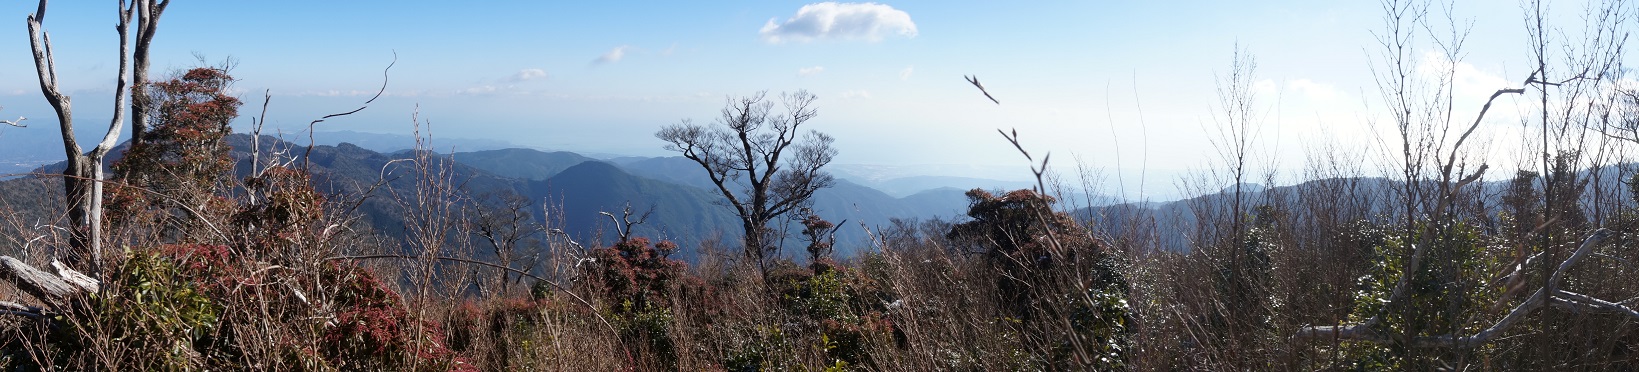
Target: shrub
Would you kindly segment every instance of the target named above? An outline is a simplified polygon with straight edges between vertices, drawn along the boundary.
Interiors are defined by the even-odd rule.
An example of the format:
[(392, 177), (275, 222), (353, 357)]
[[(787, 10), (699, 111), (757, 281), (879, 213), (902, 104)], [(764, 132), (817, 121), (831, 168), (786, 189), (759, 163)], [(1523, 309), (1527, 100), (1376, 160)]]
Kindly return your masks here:
[(331, 265), (320, 273), (318, 281), (326, 288), (333, 288), (334, 304), (337, 308), (335, 319), (321, 331), (318, 351), (332, 367), (359, 370), (405, 370), (415, 366), (417, 370), (466, 370), (474, 367), (447, 347), (443, 330), (437, 323), (412, 317), (406, 310), (400, 296), (384, 285), (369, 272), (355, 266)]
[(669, 255), (677, 249), (676, 244), (665, 240), (651, 245), (647, 238), (635, 237), (617, 242), (614, 246), (596, 249), (592, 252), (594, 263), (584, 270), (608, 307), (608, 317), (619, 329), (623, 340), (629, 345), (639, 346), (635, 357), (656, 363), (659, 368), (677, 368), (677, 350), (670, 331), (674, 321), (671, 305), (684, 278), (686, 265), (680, 261), (670, 259)]
[(1117, 369), (1125, 367), (1130, 316), (1126, 301), (1128, 286), (1117, 257), (1067, 214), (1051, 210), (1054, 198), (1026, 189), (1012, 191), (998, 197), (979, 188), (967, 192), (970, 204), (968, 215), (973, 220), (953, 226), (947, 237), (983, 252), (990, 267), (995, 271), (995, 284), (1007, 316), (1018, 328), (1017, 333), (1028, 335), (1025, 345), (1031, 355), (1027, 359), (1051, 369)]
[(635, 237), (618, 243), (611, 247), (595, 249), (591, 255), (595, 262), (589, 269), (588, 275), (595, 280), (605, 299), (617, 304), (631, 302), (632, 309), (647, 309), (652, 304), (665, 305), (672, 291), (672, 287), (678, 283), (686, 267), (683, 262), (668, 258), (669, 253), (675, 250), (677, 246), (667, 240), (651, 246), (647, 238)]
[(221, 315), (224, 309), (186, 275), (187, 268), (180, 269), (175, 258), (159, 252), (135, 251), (110, 276), (119, 285), (92, 301), (102, 322), (92, 326), (101, 328), (105, 337), (148, 350), (162, 350), (164, 354), (133, 360), (142, 369), (193, 369), (203, 367), (206, 361), (227, 362), (232, 355), (231, 350), (217, 348)]
[[(1487, 308), (1500, 294), (1497, 288), (1486, 284), (1491, 278), (1487, 268), (1493, 266), (1487, 259), (1487, 241), (1475, 227), (1460, 223), (1428, 229), (1416, 226), (1409, 235), (1405, 230), (1366, 226), (1358, 234), (1369, 237), (1362, 240), (1378, 242), (1371, 271), (1361, 279), (1353, 316), (1361, 320), (1374, 316), (1382, 317), (1374, 332), (1406, 338), (1456, 334), (1472, 334), (1500, 317), (1495, 310)], [(1356, 345), (1353, 362), (1358, 367), (1372, 369), (1417, 369), (1436, 368), (1445, 360), (1460, 358), (1468, 351), (1421, 348), (1397, 343)], [(1409, 259), (1418, 241), (1431, 244), (1421, 266), (1409, 279), (1408, 293), (1402, 301), (1388, 301), (1395, 286), (1410, 265)], [(1436, 236), (1423, 237), (1430, 232)]]
[(225, 70), (214, 68), (194, 68), (175, 78), (141, 87), (147, 90), (146, 95), (136, 95), (152, 101), (150, 128), (131, 144), (120, 160), (111, 167), (119, 177), (104, 203), (110, 226), (140, 226), (146, 229), (160, 229), (163, 237), (176, 242), (202, 242), (212, 237), (199, 215), (232, 211), (231, 202), (226, 199), (233, 164), (225, 138), (231, 131), (230, 124), (242, 102), (226, 93), (234, 80)]

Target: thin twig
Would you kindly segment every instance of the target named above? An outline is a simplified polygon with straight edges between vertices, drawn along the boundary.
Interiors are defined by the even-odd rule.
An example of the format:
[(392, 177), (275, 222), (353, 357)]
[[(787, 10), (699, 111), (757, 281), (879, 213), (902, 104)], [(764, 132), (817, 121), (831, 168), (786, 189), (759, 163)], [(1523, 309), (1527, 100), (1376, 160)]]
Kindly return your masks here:
[(323, 122), (331, 118), (350, 115), (361, 111), (367, 108), (372, 102), (381, 97), (384, 92), (389, 80), (389, 71), (396, 64), (397, 58), (396, 49), (393, 53), (393, 59), (383, 71), (383, 82), (377, 93), (358, 108), (345, 112), (326, 115), (309, 123), (308, 130), (310, 142), (303, 157), (304, 170), (306, 169), (309, 162), (311, 152), (314, 147), (315, 141), (313, 130), (316, 124)]

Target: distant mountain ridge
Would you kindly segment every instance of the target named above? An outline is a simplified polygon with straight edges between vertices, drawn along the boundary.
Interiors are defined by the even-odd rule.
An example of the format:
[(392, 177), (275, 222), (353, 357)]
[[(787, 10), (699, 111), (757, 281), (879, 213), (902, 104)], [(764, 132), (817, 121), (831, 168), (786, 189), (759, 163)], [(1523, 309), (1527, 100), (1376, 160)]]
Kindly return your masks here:
[[(594, 214), (599, 211), (619, 211), (627, 199), (640, 211), (655, 205), (656, 215), (649, 226), (637, 228), (640, 235), (646, 231), (670, 236), (713, 235), (719, 234), (726, 239), (739, 236), (739, 223), (717, 189), (696, 162), (682, 157), (623, 158), (608, 162), (573, 156), (566, 152), (547, 152), (523, 149), (510, 149), (454, 154), (455, 161), (491, 172), (549, 184), (546, 192), (551, 201), (562, 200), (566, 203), (587, 203), (583, 205), (565, 205), (565, 209), (576, 215)], [(963, 213), (967, 205), (965, 189), (937, 188), (902, 198), (897, 198), (881, 191), (846, 180), (838, 180), (834, 186), (817, 191), (812, 206), (821, 217), (836, 223), (847, 223), (838, 232), (838, 255), (847, 256), (868, 245), (866, 227), (873, 229), (890, 224), (892, 219), (952, 218)], [(667, 208), (696, 208), (701, 210), (685, 216)], [(787, 252), (799, 251), (795, 238), (787, 240)], [(596, 229), (581, 222), (569, 221), (574, 229)], [(649, 182), (687, 188), (687, 192), (665, 188)], [(601, 184), (590, 184), (582, 178), (603, 180)], [(710, 222), (713, 232), (708, 232), (702, 222)], [(794, 236), (797, 227), (793, 223), (788, 232)], [(657, 193), (664, 193), (664, 197), (652, 197)], [(637, 179), (628, 179), (619, 175), (628, 175)], [(607, 193), (626, 196), (621, 198)]]
[[(701, 241), (715, 238), (731, 244), (739, 236), (739, 222), (697, 164), (681, 157), (629, 157), (606, 161), (572, 153), (512, 148), (430, 155), (469, 196), (490, 193), (516, 193), (534, 202), (536, 218), (564, 223), (561, 227), (582, 243), (609, 242), (614, 236), (609, 220), (598, 212), (618, 213), (629, 201), (636, 212), (655, 210), (649, 221), (637, 227), (635, 234), (676, 241), (684, 248), (678, 255), (688, 258)], [(847, 179), (839, 179), (834, 186), (817, 191), (812, 207), (822, 217), (837, 223), (846, 222), (838, 233), (838, 256), (849, 256), (869, 247), (866, 230), (889, 225), (893, 219), (959, 218), (967, 208), (966, 187), (936, 187), (900, 197)], [(345, 142), (332, 146), (315, 146), (309, 159), (318, 189), (334, 197), (355, 197), (380, 182), (388, 189), (408, 190), (414, 187), (417, 175), (403, 160), (415, 156), (415, 152), (381, 153)], [(1222, 208), (1229, 195), (1226, 190), (1177, 201), (1082, 206), (1071, 213), (1113, 233), (1136, 228), (1153, 229), (1156, 236), (1177, 249), (1187, 250), (1187, 235), (1195, 219), (1193, 207)], [(1320, 191), (1348, 189), (1357, 200), (1325, 200), (1373, 208), (1382, 205), (1395, 181), (1380, 178), (1360, 177), (1308, 181), (1298, 185), (1267, 187), (1249, 184), (1243, 190), (1253, 205), (1272, 199), (1291, 204), (1302, 203), (1307, 195), (1338, 195)], [(0, 202), (33, 220), (55, 219), (51, 205), (61, 205), (60, 179), (24, 177), (0, 181)], [(393, 236), (403, 236), (406, 213), (380, 188), (358, 208), (374, 229)], [(227, 138), (243, 170), (249, 154), (250, 136), (237, 133)], [(264, 151), (280, 147), (299, 157), (307, 147), (263, 136)], [(1506, 188), (1507, 180), (1476, 183), (1484, 199), (1493, 200)], [(980, 179), (923, 177), (902, 184), (938, 183), (934, 181), (984, 182)], [(795, 226), (787, 227), (786, 254), (799, 253)], [(1587, 187), (1611, 188), (1624, 187), (1618, 177), (1605, 177)], [(1355, 215), (1370, 216), (1387, 211), (1364, 209)], [(559, 215), (547, 215), (540, 205), (551, 205)], [(1621, 175), (1619, 166), (1611, 166), (1605, 174)], [(60, 162), (40, 167), (47, 171), (61, 168)], [(110, 154), (110, 160), (120, 157), (123, 145)], [(985, 189), (1018, 188), (1005, 184)]]
[(872, 183), (868, 182), (862, 184), (897, 197), (903, 197), (921, 192), (943, 188), (951, 188), (969, 190), (974, 188), (995, 189), (1015, 189), (1030, 188), (1035, 183), (1026, 181), (1008, 181), (970, 177), (948, 176), (928, 176), (924, 175), (893, 178)]
[[(335, 146), (346, 143), (381, 153), (390, 154), (412, 149), (416, 146), (416, 137), (412, 135), (360, 132), (347, 130), (314, 132), (314, 139), (317, 145), (324, 145)], [(519, 146), (506, 141), (487, 139), (473, 139), (440, 137), (431, 143), (434, 151), (448, 151), (452, 149), (459, 151), (476, 151), (515, 148)], [(305, 139), (299, 141), (305, 143)]]
[[(1394, 197), (1396, 188), (1403, 186), (1402, 182), (1380, 177), (1348, 177), (1305, 181), (1294, 185), (1272, 187), (1256, 184), (1243, 184), (1242, 195), (1247, 204), (1242, 207), (1248, 213), (1260, 205), (1304, 205), (1316, 202), (1341, 213), (1337, 216), (1310, 215), (1303, 211), (1280, 211), (1294, 214), (1292, 220), (1298, 221), (1338, 217), (1388, 223), (1398, 211)], [(1076, 218), (1091, 222), (1111, 235), (1122, 235), (1138, 228), (1140, 234), (1149, 234), (1160, 241), (1162, 246), (1174, 251), (1184, 252), (1190, 250), (1190, 234), (1196, 229), (1197, 211), (1205, 213), (1228, 213), (1235, 189), (1232, 185), (1215, 192), (1175, 201), (1130, 203), (1079, 208), (1071, 212)], [(1632, 169), (1630, 165), (1612, 165), (1597, 169), (1582, 169), (1577, 175), (1589, 180), (1581, 201), (1586, 212), (1593, 213), (1598, 204), (1620, 203), (1633, 204), (1632, 200), (1597, 200), (1595, 189), (1606, 190), (1605, 194), (1628, 187), (1624, 184), (1623, 169)], [(1511, 179), (1475, 182), (1464, 190), (1486, 205), (1500, 206)], [(1474, 221), (1483, 228), (1496, 228), (1491, 220)], [(1594, 179), (1590, 178), (1596, 171), (1603, 176)], [(1613, 193), (1621, 196), (1627, 192)]]
[[(569, 152), (550, 152), (518, 147), (437, 155), (463, 189), (472, 196), (490, 193), (515, 193), (535, 202), (537, 219), (553, 222), (584, 244), (600, 241), (608, 244), (615, 236), (610, 220), (598, 212), (619, 213), (629, 202), (636, 213), (654, 210), (647, 222), (634, 228), (635, 234), (678, 242), (683, 248), (678, 255), (690, 259), (701, 240), (718, 239), (732, 243), (740, 234), (739, 221), (697, 164), (681, 157), (625, 158), (622, 165)], [(892, 219), (954, 218), (966, 210), (965, 189), (945, 187), (900, 198), (845, 180), (840, 180), (832, 187), (820, 190), (813, 201), (814, 210), (829, 221), (848, 223), (838, 231), (838, 256), (850, 256), (869, 246), (865, 229), (889, 225)], [(328, 194), (356, 195), (386, 175), (390, 186), (404, 191), (414, 186), (416, 174), (399, 160), (414, 157), (414, 152), (380, 153), (347, 142), (331, 146), (315, 146), (312, 156), (315, 179)], [(376, 228), (391, 235), (402, 234), (405, 215), (390, 200), (379, 195), (359, 208)], [(248, 157), (249, 135), (231, 135), (230, 141), (240, 158)], [(794, 237), (786, 241), (788, 255), (800, 251), (794, 222), (787, 232)], [(263, 147), (305, 148), (266, 136)], [(543, 205), (554, 208), (552, 217), (539, 208)]]
[(532, 149), (514, 148), (455, 153), (451, 156), (458, 162), (494, 173), (499, 176), (529, 180), (543, 180), (554, 176), (573, 166), (596, 159), (565, 151), (547, 152)]

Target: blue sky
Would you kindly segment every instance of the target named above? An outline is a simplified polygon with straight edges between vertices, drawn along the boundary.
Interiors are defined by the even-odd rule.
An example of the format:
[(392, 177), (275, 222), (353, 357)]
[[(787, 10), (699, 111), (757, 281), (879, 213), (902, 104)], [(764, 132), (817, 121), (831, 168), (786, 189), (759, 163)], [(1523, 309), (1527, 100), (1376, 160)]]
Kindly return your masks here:
[[(727, 96), (806, 89), (819, 95), (820, 114), (811, 127), (837, 136), (841, 164), (1023, 164), (995, 128), (1017, 128), (1033, 151), (1051, 152), (1069, 168), (1072, 155), (1097, 168), (1175, 170), (1210, 167), (1214, 152), (1204, 130), (1213, 126), (1215, 74), (1227, 73), (1236, 45), (1257, 57), (1261, 120), (1260, 155), (1283, 169), (1297, 169), (1309, 150), (1321, 142), (1365, 150), (1378, 129), (1369, 125), (1377, 95), (1368, 62), (1383, 15), (1376, 1), (1044, 1), (1040, 2), (910, 1), (830, 4), (777, 1), (666, 2), (293, 1), (179, 1), (164, 15), (154, 51), (156, 74), (197, 65), (195, 54), (214, 62), (234, 57), (247, 118), (265, 89), (273, 94), (269, 123), (293, 133), (318, 116), (354, 108), (380, 85), (381, 69), (398, 54), (386, 97), (361, 114), (326, 123), (324, 129), (408, 134), (413, 112), (432, 123), (434, 136), (499, 139), (540, 148), (638, 155), (665, 155), (652, 132), (686, 117), (709, 122)], [(64, 88), (74, 95), (82, 128), (105, 124), (116, 65), (113, 2), (53, 2), (46, 24), (56, 46)], [(1459, 95), (1481, 96), (1523, 78), (1526, 53), (1521, 8), (1514, 2), (1466, 1), (1454, 4), (1457, 16), (1472, 28)], [(9, 1), (1, 6), (0, 48), (0, 116), (29, 116), (33, 131), (53, 130), (30, 64), (24, 20), (34, 5)], [(804, 16), (799, 11), (808, 5), (869, 15), (820, 34), (789, 33), (777, 40), (764, 30)], [(1003, 104), (993, 105), (961, 78), (975, 74)], [(1574, 18), (1582, 5), (1559, 2), (1558, 17)], [(1488, 136), (1515, 137), (1502, 123)]]

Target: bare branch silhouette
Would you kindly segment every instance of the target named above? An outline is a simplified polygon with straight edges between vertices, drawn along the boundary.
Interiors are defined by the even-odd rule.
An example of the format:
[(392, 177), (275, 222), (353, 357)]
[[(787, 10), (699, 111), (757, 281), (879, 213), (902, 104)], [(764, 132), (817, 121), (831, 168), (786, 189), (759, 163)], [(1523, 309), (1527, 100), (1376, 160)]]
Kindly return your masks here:
[(978, 88), (985, 96), (987, 98), (991, 100), (995, 103), (999, 105), (999, 101), (995, 99), (977, 79), (976, 76), (963, 76), (966, 80)]

